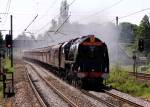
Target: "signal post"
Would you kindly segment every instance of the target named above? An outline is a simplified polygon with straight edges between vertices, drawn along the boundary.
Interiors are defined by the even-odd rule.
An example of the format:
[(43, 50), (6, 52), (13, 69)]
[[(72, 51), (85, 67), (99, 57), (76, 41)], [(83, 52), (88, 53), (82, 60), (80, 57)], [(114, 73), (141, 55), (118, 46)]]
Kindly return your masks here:
[(6, 48), (7, 56), (4, 61), (3, 74), (3, 92), (4, 98), (7, 94), (7, 97), (14, 95), (14, 75), (13, 71), (14, 73), (13, 64), (13, 31), (12, 14), (10, 17), (10, 30), (9, 34), (6, 35), (5, 40), (5, 46)]
[(133, 70), (134, 76), (137, 76), (137, 65), (138, 67), (137, 62), (137, 57), (139, 60), (140, 55), (144, 50), (144, 39), (143, 38), (139, 38), (138, 43), (138, 47), (137, 51), (133, 51), (133, 57), (132, 55), (133, 61)]

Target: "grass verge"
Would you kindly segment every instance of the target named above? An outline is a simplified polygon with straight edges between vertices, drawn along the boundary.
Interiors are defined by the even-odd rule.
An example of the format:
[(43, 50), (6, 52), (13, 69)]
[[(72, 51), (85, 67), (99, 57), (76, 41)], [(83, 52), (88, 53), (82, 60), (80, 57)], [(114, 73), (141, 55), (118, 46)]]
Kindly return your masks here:
[(9, 72), (14, 72), (14, 67), (11, 67), (11, 59), (10, 61), (9, 57), (7, 57), (5, 58), (3, 64), (4, 62), (4, 68)]
[(132, 95), (135, 96), (148, 99), (149, 101), (150, 99), (150, 84), (146, 83), (142, 83), (138, 81), (133, 77), (128, 74), (128, 71), (127, 71), (119, 66), (115, 66), (114, 68), (113, 66), (111, 73), (110, 72), (110, 77), (107, 82), (111, 85), (112, 85), (112, 87), (121, 91)]
[(0, 105), (3, 105), (3, 85), (4, 84), (0, 83)]

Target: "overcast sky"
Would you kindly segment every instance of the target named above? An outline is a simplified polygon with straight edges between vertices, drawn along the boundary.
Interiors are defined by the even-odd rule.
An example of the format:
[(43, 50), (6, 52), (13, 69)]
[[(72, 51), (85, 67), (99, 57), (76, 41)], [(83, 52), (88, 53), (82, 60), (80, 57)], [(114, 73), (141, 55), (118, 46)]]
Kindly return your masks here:
[[(44, 29), (40, 30), (43, 26), (50, 22), (52, 18), (58, 19), (60, 6), (62, 0), (0, 0), (0, 19), (1, 23), (0, 24), (0, 30), (9, 30), (10, 28), (10, 14), (12, 14), (13, 16), (13, 21), (14, 37), (15, 37), (19, 34), (21, 34), (24, 30), (35, 17), (38, 13), (38, 15), (37, 19), (34, 22), (27, 30), (34, 33), (38, 34), (50, 27), (49, 23)], [(97, 23), (102, 23), (106, 21), (111, 21), (115, 23), (115, 20), (114, 20), (116, 16), (121, 17), (129, 14), (135, 12), (139, 11), (143, 9), (150, 8), (150, 0), (74, 0), (67, 0), (69, 5), (73, 1), (74, 1), (72, 5), (69, 7), (71, 16), (70, 18), (71, 22), (75, 22), (84, 23), (84, 24), (92, 22)], [(147, 10), (125, 18), (119, 19), (119, 22), (130, 22), (135, 24), (139, 24), (143, 16), (146, 14), (150, 17), (150, 9), (147, 9)], [(8, 14), (1, 14), (4, 13), (6, 12), (10, 13)], [(3, 32), (3, 34), (7, 33), (8, 32)], [(10, 7), (9, 9), (9, 5), (10, 3)]]

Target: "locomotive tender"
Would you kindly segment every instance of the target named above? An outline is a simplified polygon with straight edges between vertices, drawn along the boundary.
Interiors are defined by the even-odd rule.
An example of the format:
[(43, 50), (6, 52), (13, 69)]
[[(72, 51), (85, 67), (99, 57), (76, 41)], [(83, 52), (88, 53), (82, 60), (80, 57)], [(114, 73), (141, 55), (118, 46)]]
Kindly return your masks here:
[(32, 50), (28, 50), (24, 51), (24, 58), (32, 59), (32, 60), (41, 62), (47, 64), (52, 67), (56, 69), (57, 69), (57, 74), (72, 83), (72, 82), (78, 85), (78, 86), (85, 87), (92, 84), (92, 87), (94, 84), (94, 87), (101, 87), (103, 84), (103, 80), (107, 79), (109, 74), (109, 61), (108, 52), (106, 44), (99, 39), (93, 35), (89, 35), (80, 38), (76, 38), (71, 40), (67, 42), (61, 43), (47, 47)]

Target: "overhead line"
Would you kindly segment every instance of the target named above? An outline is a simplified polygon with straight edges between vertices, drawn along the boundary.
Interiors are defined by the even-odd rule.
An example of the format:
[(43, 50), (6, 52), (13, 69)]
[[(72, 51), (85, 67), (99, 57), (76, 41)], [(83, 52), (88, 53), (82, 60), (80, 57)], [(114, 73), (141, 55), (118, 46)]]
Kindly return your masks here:
[[(54, 30), (55, 33), (58, 32), (59, 29), (64, 25), (71, 15), (69, 15), (63, 23), (64, 24), (61, 24), (59, 28), (55, 31)], [(35, 33), (38, 33), (39, 32), (47, 26), (50, 22), (46, 23), (43, 27), (38, 30), (39, 31)]]
[(91, 15), (94, 15), (105, 11), (112, 8), (117, 5), (121, 3), (123, 0), (119, 0), (119, 1), (103, 9)]
[[(60, 28), (64, 25), (71, 15), (69, 15), (66, 19), (60, 26), (61, 27), (57, 27), (59, 28), (55, 31), (54, 32), (55, 34), (58, 33), (65, 35), (67, 34), (59, 32), (58, 32)], [(48, 22), (45, 26), (44, 25), (42, 29), (39, 30), (42, 30), (46, 25), (47, 27)], [(51, 36), (51, 40), (54, 41), (52, 37)]]
[(115, 6), (121, 3), (123, 0), (119, 0), (119, 1), (107, 7), (102, 9), (99, 11), (87, 16), (87, 17), (82, 18), (79, 20), (87, 19), (90, 17), (88, 16), (93, 16), (103, 12), (114, 7)]
[(50, 9), (55, 5), (58, 0), (54, 0), (50, 7), (49, 7), (43, 15), (43, 16), (41, 16), (39, 20), (40, 20), (44, 17), (45, 17), (45, 13), (46, 15)]
[(58, 26), (58, 29), (54, 32), (57, 33), (58, 32), (60, 28), (65, 24), (71, 15), (69, 15), (66, 19), (60, 26), (59, 28)]
[(11, 0), (8, 0), (6, 5), (6, 9), (4, 13), (7, 13), (8, 13), (8, 14), (6, 14), (6, 17), (4, 23), (3, 24), (4, 26), (7, 20), (7, 16), (8, 17), (10, 7), (11, 3)]
[[(47, 26), (51, 21), (47, 23), (36, 32), (37, 34), (39, 32)], [(73, 0), (68, 6), (69, 7), (77, 0)], [(58, 16), (59, 14), (54, 17), (54, 18)], [(64, 10), (63, 13), (65, 12)], [(70, 16), (69, 15), (69, 17), (70, 17)], [(68, 19), (67, 18), (67, 20), (68, 20)]]
[[(118, 17), (118, 19), (127, 18), (125, 17), (130, 17), (131, 16), (139, 13), (150, 9), (150, 8), (147, 8), (140, 10), (126, 15), (124, 16)], [(106, 23), (108, 22), (104, 22), (99, 25), (102, 25)], [(112, 21), (111, 19), (111, 22), (116, 20), (115, 17)]]
[[(37, 15), (33, 20), (27, 27), (24, 31), (26, 31), (29, 26), (34, 22), (37, 17)], [(52, 4), (45, 13), (46, 14), (51, 7), (55, 4), (57, 0), (54, 0), (54, 2)], [(47, 24), (43, 26), (40, 30), (41, 31), (44, 27), (48, 25), (48, 22)], [(38, 20), (41, 20), (44, 16), (43, 17), (41, 16), (42, 17)]]
[(73, 0), (69, 5), (70, 6), (77, 0)]
[(121, 17), (118, 18), (120, 19), (125, 18), (133, 15), (139, 13), (150, 9), (150, 8), (147, 8), (143, 9), (139, 11), (134, 12)]
[[(77, 0), (73, 0), (68, 6), (69, 7)], [(61, 14), (57, 14), (54, 18), (54, 19), (60, 15)], [(64, 13), (66, 11), (61, 12)]]
[(8, 10), (8, 12), (9, 12), (11, 1), (12, 0), (8, 0), (6, 10), (6, 14)]
[[(67, 21), (71, 15), (70, 15), (66, 18), (66, 20), (60, 25), (60, 27), (58, 27), (58, 29), (55, 31), (55, 35), (60, 29)], [(76, 0), (74, 0), (68, 5), (68, 7), (71, 6)], [(47, 26), (49, 23), (48, 23), (41, 28), (40, 31)], [(61, 34), (63, 34), (62, 32)], [(63, 11), (64, 12), (64, 11)], [(52, 37), (51, 37), (52, 38)], [(53, 39), (52, 40), (53, 40)]]
[(8, 13), (0, 13), (1, 14), (10, 14)]
[(47, 26), (51, 21), (47, 23), (36, 32), (35, 34), (39, 32)]
[(24, 31), (26, 31), (30, 26), (36, 19), (38, 17), (38, 13), (35, 17), (29, 24), (25, 29)]

